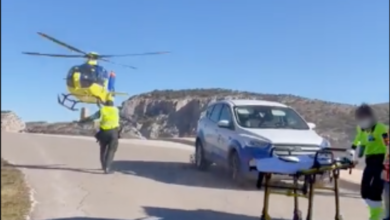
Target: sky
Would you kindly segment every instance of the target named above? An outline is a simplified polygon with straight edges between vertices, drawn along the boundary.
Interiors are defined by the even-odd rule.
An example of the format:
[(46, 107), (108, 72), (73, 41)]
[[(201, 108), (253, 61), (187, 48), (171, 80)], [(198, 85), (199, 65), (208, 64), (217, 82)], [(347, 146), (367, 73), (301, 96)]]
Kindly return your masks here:
[[(117, 91), (126, 92), (132, 95), (159, 89), (212, 88), (216, 87), (266, 93), (291, 94), (337, 102), (356, 104), (363, 102), (376, 103), (389, 101), (389, 0), (328, 0), (324, 1), (306, 0), (159, 0), (132, 1), (128, 0), (85, 0), (81, 1), (71, 0), (3, 0), (1, 10), (1, 65), (1, 110), (13, 110), (25, 120), (65, 121), (77, 119), (79, 113), (69, 111), (57, 104), (57, 94), (66, 92), (64, 77), (71, 66), (82, 63), (83, 60), (37, 57), (22, 55), (22, 51), (73, 54), (70, 51), (40, 37), (35, 32), (43, 32), (86, 51), (96, 51), (102, 54), (115, 54), (160, 51), (172, 51), (166, 55), (118, 58), (114, 61), (136, 66), (137, 71), (112, 65), (104, 65), (109, 70), (114, 70), (117, 75)], [(123, 98), (115, 100), (119, 105)]]

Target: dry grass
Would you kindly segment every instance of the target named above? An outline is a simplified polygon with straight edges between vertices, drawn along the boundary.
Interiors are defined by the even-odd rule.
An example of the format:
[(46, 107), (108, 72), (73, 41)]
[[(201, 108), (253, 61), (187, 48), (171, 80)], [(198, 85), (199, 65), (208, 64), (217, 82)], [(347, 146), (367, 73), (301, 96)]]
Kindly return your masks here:
[(29, 196), (28, 189), (24, 181), (22, 173), (18, 170), (9, 166), (7, 162), (1, 159), (1, 219), (12, 220), (24, 220), (29, 210), (30, 206)]

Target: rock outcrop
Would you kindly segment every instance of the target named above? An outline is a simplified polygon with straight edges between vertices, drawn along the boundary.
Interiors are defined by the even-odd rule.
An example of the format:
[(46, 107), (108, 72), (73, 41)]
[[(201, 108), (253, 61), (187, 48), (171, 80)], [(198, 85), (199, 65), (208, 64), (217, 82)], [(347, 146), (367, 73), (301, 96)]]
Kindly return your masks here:
[(1, 129), (2, 131), (15, 132), (21, 132), (25, 130), (26, 126), (26, 125), (20, 117), (13, 112), (11, 111), (1, 111)]

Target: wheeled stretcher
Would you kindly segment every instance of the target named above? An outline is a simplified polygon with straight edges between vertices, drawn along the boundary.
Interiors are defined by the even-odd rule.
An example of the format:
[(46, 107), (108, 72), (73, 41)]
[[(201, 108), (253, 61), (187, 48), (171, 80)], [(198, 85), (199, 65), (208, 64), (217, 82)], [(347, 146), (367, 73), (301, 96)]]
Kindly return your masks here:
[[(352, 169), (354, 165), (351, 160), (347, 159), (346, 157), (336, 158), (332, 151), (340, 151), (340, 149), (332, 148), (326, 148), (328, 149), (321, 150), (312, 155), (271, 157), (257, 160), (256, 163), (256, 167), (258, 172), (257, 187), (259, 190), (263, 185), (264, 189), (263, 208), (260, 220), (271, 220), (268, 210), (269, 208), (269, 200), (270, 194), (280, 194), (293, 197), (294, 207), (292, 220), (303, 220), (299, 206), (298, 197), (308, 198), (308, 204), (306, 220), (313, 220), (313, 202), (315, 190), (319, 188), (333, 191), (335, 198), (335, 220), (343, 220), (340, 213), (339, 194), (339, 181), (340, 170), (345, 169)], [(288, 186), (282, 186), (271, 183), (271, 178), (274, 174), (291, 176), (293, 180), (292, 184)], [(328, 172), (333, 183), (333, 187), (316, 187), (316, 179), (318, 175), (323, 175)], [(274, 155), (273, 150), (272, 150), (270, 155)], [(302, 179), (304, 184), (300, 183)], [(280, 191), (281, 189), (286, 191)]]

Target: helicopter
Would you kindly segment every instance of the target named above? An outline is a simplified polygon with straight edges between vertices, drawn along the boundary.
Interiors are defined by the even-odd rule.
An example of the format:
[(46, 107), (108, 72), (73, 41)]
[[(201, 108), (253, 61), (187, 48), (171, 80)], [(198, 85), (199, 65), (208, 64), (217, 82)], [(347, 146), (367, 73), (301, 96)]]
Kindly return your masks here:
[[(42, 32), (36, 32), (40, 36), (72, 51), (79, 54), (53, 54), (33, 52), (21, 52), (26, 55), (41, 56), (60, 58), (84, 58), (85, 62), (79, 65), (76, 65), (70, 68), (65, 79), (66, 81), (66, 86), (69, 93), (58, 95), (57, 100), (59, 104), (68, 109), (74, 111), (78, 110), (75, 106), (79, 103), (95, 104), (99, 107), (105, 103), (108, 100), (114, 101), (115, 95), (127, 96), (127, 93), (115, 92), (115, 74), (112, 70), (110, 73), (102, 66), (97, 63), (101, 61), (121, 66), (127, 68), (136, 69), (135, 67), (128, 65), (113, 62), (108, 58), (119, 57), (153, 55), (165, 54), (170, 52), (154, 52), (133, 54), (111, 55), (100, 55), (95, 52), (85, 52), (56, 39)], [(65, 104), (68, 102), (72, 103), (69, 105)]]

